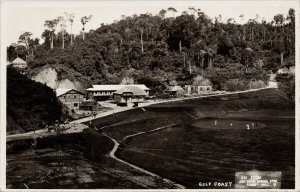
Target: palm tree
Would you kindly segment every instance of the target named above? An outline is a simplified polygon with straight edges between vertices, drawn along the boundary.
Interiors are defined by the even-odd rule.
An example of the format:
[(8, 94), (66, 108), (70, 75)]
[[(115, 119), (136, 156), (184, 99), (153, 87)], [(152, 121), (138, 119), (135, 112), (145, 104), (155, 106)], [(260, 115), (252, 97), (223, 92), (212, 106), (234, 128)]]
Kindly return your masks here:
[(174, 8), (172, 7), (170, 7), (166, 10), (173, 12), (173, 17), (175, 17), (174, 13), (178, 11)]
[(84, 41), (85, 39), (85, 28), (84, 28), (86, 23), (90, 21), (92, 17), (92, 15), (88, 15), (90, 16), (85, 16), (81, 17), (81, 22), (83, 26), (82, 31), (82, 35)]

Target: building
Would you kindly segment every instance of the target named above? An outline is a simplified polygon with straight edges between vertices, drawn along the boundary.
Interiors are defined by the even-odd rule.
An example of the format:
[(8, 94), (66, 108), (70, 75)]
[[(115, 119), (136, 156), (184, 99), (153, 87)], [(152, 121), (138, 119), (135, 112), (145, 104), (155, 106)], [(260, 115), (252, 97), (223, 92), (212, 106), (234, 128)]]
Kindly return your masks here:
[(11, 62), (11, 66), (15, 68), (21, 69), (25, 69), (27, 66), (26, 60), (25, 62), (23, 59), (22, 59), (18, 57), (13, 61)]
[(74, 89), (71, 89), (60, 88), (56, 89), (56, 95), (60, 101), (64, 104), (70, 109), (79, 109), (79, 104), (84, 100), (85, 94)]
[(81, 102), (79, 105), (79, 110), (90, 111), (98, 111), (101, 107), (101, 106), (97, 101), (93, 100), (88, 100)]
[(147, 97), (149, 94), (150, 89), (143, 84), (133, 84), (131, 85), (92, 85), (92, 88), (88, 88), (87, 91), (87, 97), (88, 99), (99, 100), (103, 100), (112, 99), (113, 97), (113, 93), (124, 87), (129, 87), (131, 86), (138, 87), (144, 91), (145, 91)]
[(123, 104), (128, 105), (126, 104), (130, 102), (132, 103), (136, 102), (136, 103), (145, 101), (145, 96), (146, 98), (147, 94), (144, 90), (137, 86), (125, 86), (113, 93), (114, 102), (115, 101), (119, 104)]
[(213, 90), (211, 85), (185, 85), (185, 90), (187, 94), (208, 94), (212, 92), (212, 90)]
[(295, 74), (295, 66), (291, 66), (289, 67), (284, 67), (278, 70), (277, 73), (278, 74)]
[(172, 87), (168, 87), (170, 88), (168, 89), (164, 92), (168, 93), (173, 96), (180, 96), (184, 94), (185, 92), (185, 90), (180, 86), (170, 86)]

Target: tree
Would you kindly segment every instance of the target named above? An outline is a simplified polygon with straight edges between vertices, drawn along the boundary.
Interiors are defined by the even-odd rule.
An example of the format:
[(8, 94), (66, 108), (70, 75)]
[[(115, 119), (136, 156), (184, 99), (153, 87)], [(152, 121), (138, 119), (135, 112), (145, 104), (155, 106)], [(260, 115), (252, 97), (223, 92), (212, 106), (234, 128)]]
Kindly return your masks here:
[(242, 57), (243, 59), (243, 63), (245, 64), (246, 74), (248, 71), (249, 67), (252, 67), (254, 58), (254, 51), (250, 48), (248, 47), (244, 49)]
[(16, 57), (17, 59), (17, 54), (16, 50), (17, 44), (14, 43), (12, 44), (8, 47), (7, 48), (7, 61), (11, 61), (10, 62), (14, 60)]
[(255, 26), (257, 23), (255, 19), (249, 19), (247, 23), (250, 28), (249, 39), (249, 40), (253, 41), (254, 39), (254, 30)]
[(31, 51), (31, 56), (33, 59), (34, 55), (34, 51), (36, 51), (37, 47), (39, 44), (39, 39), (37, 38), (33, 39), (29, 39), (29, 47)]
[[(273, 17), (275, 18), (273, 18), (277, 27), (276, 30), (276, 32), (278, 32), (277, 29), (278, 27), (283, 25), (284, 21), (284, 17), (283, 14), (278, 14)], [(283, 65), (284, 61), (284, 50), (283, 37), (284, 31), (282, 31), (282, 35), (280, 37), (280, 49), (279, 47), (280, 51), (281, 65)], [(282, 30), (284, 30), (284, 27), (282, 27)]]
[(58, 19), (55, 19), (51, 20), (46, 20), (44, 26), (48, 28), (51, 33), (51, 38), (50, 49), (53, 49), (54, 45), (54, 36), (57, 25), (59, 22), (59, 20)]
[(58, 19), (60, 24), (62, 35), (62, 49), (64, 49), (65, 45), (65, 40), (64, 39), (65, 33), (65, 29), (67, 25), (66, 24), (66, 20), (63, 16), (59, 16)]
[(120, 84), (125, 85), (129, 85), (134, 84), (134, 79), (131, 77), (126, 76), (126, 77), (123, 78)]
[(275, 22), (275, 23), (277, 26), (281, 26), (284, 22), (284, 18), (283, 14), (278, 14), (273, 17), (273, 18)]
[(185, 47), (181, 47), (181, 51), (183, 55), (183, 68), (187, 67), (186, 66), (186, 56), (188, 53), (188, 49)]
[(292, 74), (278, 74), (275, 78), (279, 85), (279, 89), (281, 89), (290, 99), (294, 101), (295, 99), (295, 76)]
[(26, 32), (22, 33), (19, 37), (19, 39), (18, 43), (23, 44), (24, 44), (26, 48), (26, 53), (27, 51), (26, 55), (26, 59), (27, 59), (29, 52), (29, 46), (30, 38), (32, 35), (32, 33), (30, 32)]
[(26, 60), (28, 56), (28, 51), (25, 46), (21, 45), (17, 45), (19, 46), (16, 46), (16, 50), (15, 50), (18, 57), (23, 58), (21, 59)]
[(167, 53), (167, 44), (163, 42), (159, 42), (159, 44), (158, 42), (153, 52), (153, 57), (154, 55), (155, 60), (157, 60), (157, 63), (158, 67), (161, 67), (161, 57), (165, 56)]
[(292, 24), (292, 26), (295, 26), (295, 10), (292, 8), (289, 9), (287, 20), (288, 19)]
[(85, 16), (81, 17), (81, 22), (83, 26), (82, 31), (82, 37), (84, 41), (85, 39), (85, 24), (91, 20), (92, 16), (93, 15), (88, 15), (90, 16)]
[[(290, 19), (283, 25), (275, 26), (270, 22), (252, 19), (256, 22), (241, 24), (241, 20), (237, 25), (232, 19), (222, 22), (221, 17), (217, 18), (215, 26), (207, 15), (199, 9), (189, 8), (184, 15), (179, 15), (175, 18), (164, 15), (164, 11), (159, 15), (142, 14), (122, 17), (122, 19), (111, 24), (101, 24), (98, 29), (87, 31), (85, 28), (85, 42), (81, 41), (82, 35), (75, 37), (73, 47), (68, 46), (71, 39), (68, 35), (67, 28), (63, 35), (59, 25), (54, 35), (47, 27), (42, 36), (45, 41), (41, 46), (36, 45), (34, 60), (28, 62), (31, 69), (27, 72), (34, 74), (43, 66), (48, 67), (63, 68), (62, 78), (76, 79), (82, 83), (86, 88), (93, 84), (113, 82), (119, 84), (124, 76), (133, 77), (138, 83), (145, 73), (149, 73), (148, 79), (159, 77), (151, 81), (154, 86), (163, 87), (168, 81), (176, 79), (180, 85), (190, 84), (195, 74), (202, 74), (214, 84), (218, 83), (223, 87), (223, 82), (233, 79), (247, 81), (251, 78), (263, 79), (262, 75), (266, 71), (279, 69), (282, 55), (286, 64), (295, 66), (295, 32), (292, 26), (293, 12), (290, 13)], [(61, 49), (55, 49), (62, 46), (62, 35), (65, 43), (64, 54), (61, 54)], [(48, 51), (53, 36), (54, 41), (54, 50)], [(135, 74), (123, 74), (130, 69), (135, 69)], [(254, 64), (259, 62), (264, 65), (262, 69)], [(254, 53), (246, 52), (245, 48), (251, 48)], [(173, 10), (169, 9), (168, 14), (172, 14)], [(12, 47), (8, 50), (13, 53), (14, 49)], [(22, 50), (26, 51), (24, 44)], [(30, 45), (29, 51), (34, 46)]]
[[(245, 40), (246, 35), (245, 26), (246, 25), (242, 24), (243, 31), (243, 39)], [(238, 17), (240, 17), (242, 23), (243, 23), (244, 19), (244, 16), (246, 15), (242, 14)]]
[(262, 19), (262, 23), (261, 21), (263, 29), (263, 34), (262, 41), (264, 42), (266, 38), (266, 23), (267, 23), (264, 17)]
[(26, 32), (22, 33), (19, 37), (19, 39), (18, 43), (23, 43), (28, 51), (29, 47), (29, 42), (30, 38), (32, 35), (32, 33), (30, 32)]
[(147, 26), (147, 22), (146, 24), (148, 16), (149, 15), (141, 15), (142, 17), (136, 20), (135, 24), (133, 25), (138, 29), (136, 30), (140, 31), (140, 38), (141, 48), (141, 52), (144, 53), (144, 39), (143, 41), (144, 30), (146, 30)]
[[(188, 10), (192, 12), (191, 13), (193, 16), (197, 11), (197, 9), (196, 9), (193, 7), (189, 7)], [(199, 9), (198, 9), (199, 12), (201, 10)]]
[(71, 34), (71, 46), (73, 46), (73, 31), (72, 33), (73, 24), (75, 16), (75, 14), (74, 13), (70, 14), (69, 14), (65, 12), (65, 15), (67, 19), (70, 23), (71, 31), (70, 36)]
[(174, 18), (174, 13), (178, 12), (177, 11), (175, 8), (171, 7), (170, 6), (167, 10), (171, 12), (173, 12), (173, 16)]
[(159, 11), (159, 16), (163, 19), (164, 18), (167, 11), (164, 9), (163, 9)]

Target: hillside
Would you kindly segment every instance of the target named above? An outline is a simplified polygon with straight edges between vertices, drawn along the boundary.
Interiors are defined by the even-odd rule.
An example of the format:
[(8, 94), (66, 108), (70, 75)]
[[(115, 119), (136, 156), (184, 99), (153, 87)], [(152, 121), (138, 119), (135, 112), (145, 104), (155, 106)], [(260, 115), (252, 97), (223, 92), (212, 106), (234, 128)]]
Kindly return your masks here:
[[(143, 83), (156, 92), (160, 92), (170, 84), (191, 84), (195, 76), (203, 76), (211, 80), (215, 89), (222, 89), (239, 84), (238, 89), (244, 89), (250, 81), (254, 81), (267, 83), (268, 79), (267, 74), (284, 66), (295, 66), (295, 17), (294, 10), (290, 9), (287, 15), (276, 14), (272, 23), (258, 17), (249, 20), (244, 24), (238, 24), (233, 18), (222, 22), (222, 16), (215, 18), (210, 18), (199, 9), (192, 8), (176, 17), (165, 17), (165, 13), (177, 10), (170, 8), (161, 10), (157, 15), (145, 14), (124, 16), (118, 21), (108, 25), (101, 24), (100, 28), (84, 33), (84, 40), (81, 34), (76, 36), (71, 47), (70, 42), (70, 34), (64, 30), (64, 38), (62, 38), (62, 31), (45, 29), (42, 37), (46, 41), (40, 45), (30, 39), (27, 50), (19, 49), (19, 55), (27, 58), (29, 65), (28, 76), (32, 78), (44, 69), (55, 68), (57, 72), (57, 80), (66, 79), (79, 82), (86, 88), (94, 84), (120, 83), (124, 77), (129, 77), (138, 83)], [(9, 58), (13, 58), (14, 52), (10, 46), (8, 50)], [(241, 14), (239, 19), (243, 19)]]
[(53, 124), (55, 120), (61, 120), (63, 115), (61, 111), (62, 107), (60, 102), (57, 99), (55, 94), (52, 89), (40, 83), (35, 82), (29, 79), (12, 68), (8, 67), (7, 70), (7, 130), (8, 134), (16, 133), (43, 128), (44, 128), (46, 124)]

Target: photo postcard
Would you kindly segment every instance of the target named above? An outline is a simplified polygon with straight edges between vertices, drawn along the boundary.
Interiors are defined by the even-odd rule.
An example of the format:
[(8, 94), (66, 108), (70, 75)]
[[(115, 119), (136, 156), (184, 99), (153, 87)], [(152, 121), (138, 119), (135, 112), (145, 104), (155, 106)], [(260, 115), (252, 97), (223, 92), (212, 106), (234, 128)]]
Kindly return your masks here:
[(284, 190), (297, 191), (297, 179), (299, 175), (296, 158), (299, 150), (296, 111), (299, 100), (296, 96), (296, 73), (299, 62), (299, 2), (295, 0), (241, 1), (69, 1), (40, 2), (6, 1), (1, 3), (1, 122), (2, 155), (1, 183), (3, 191), (23, 190), (28, 191), (36, 189), (40, 191), (70, 189), (89, 190), (118, 189), (164, 189), (169, 191), (175, 189), (193, 189), (197, 191), (218, 190)]

